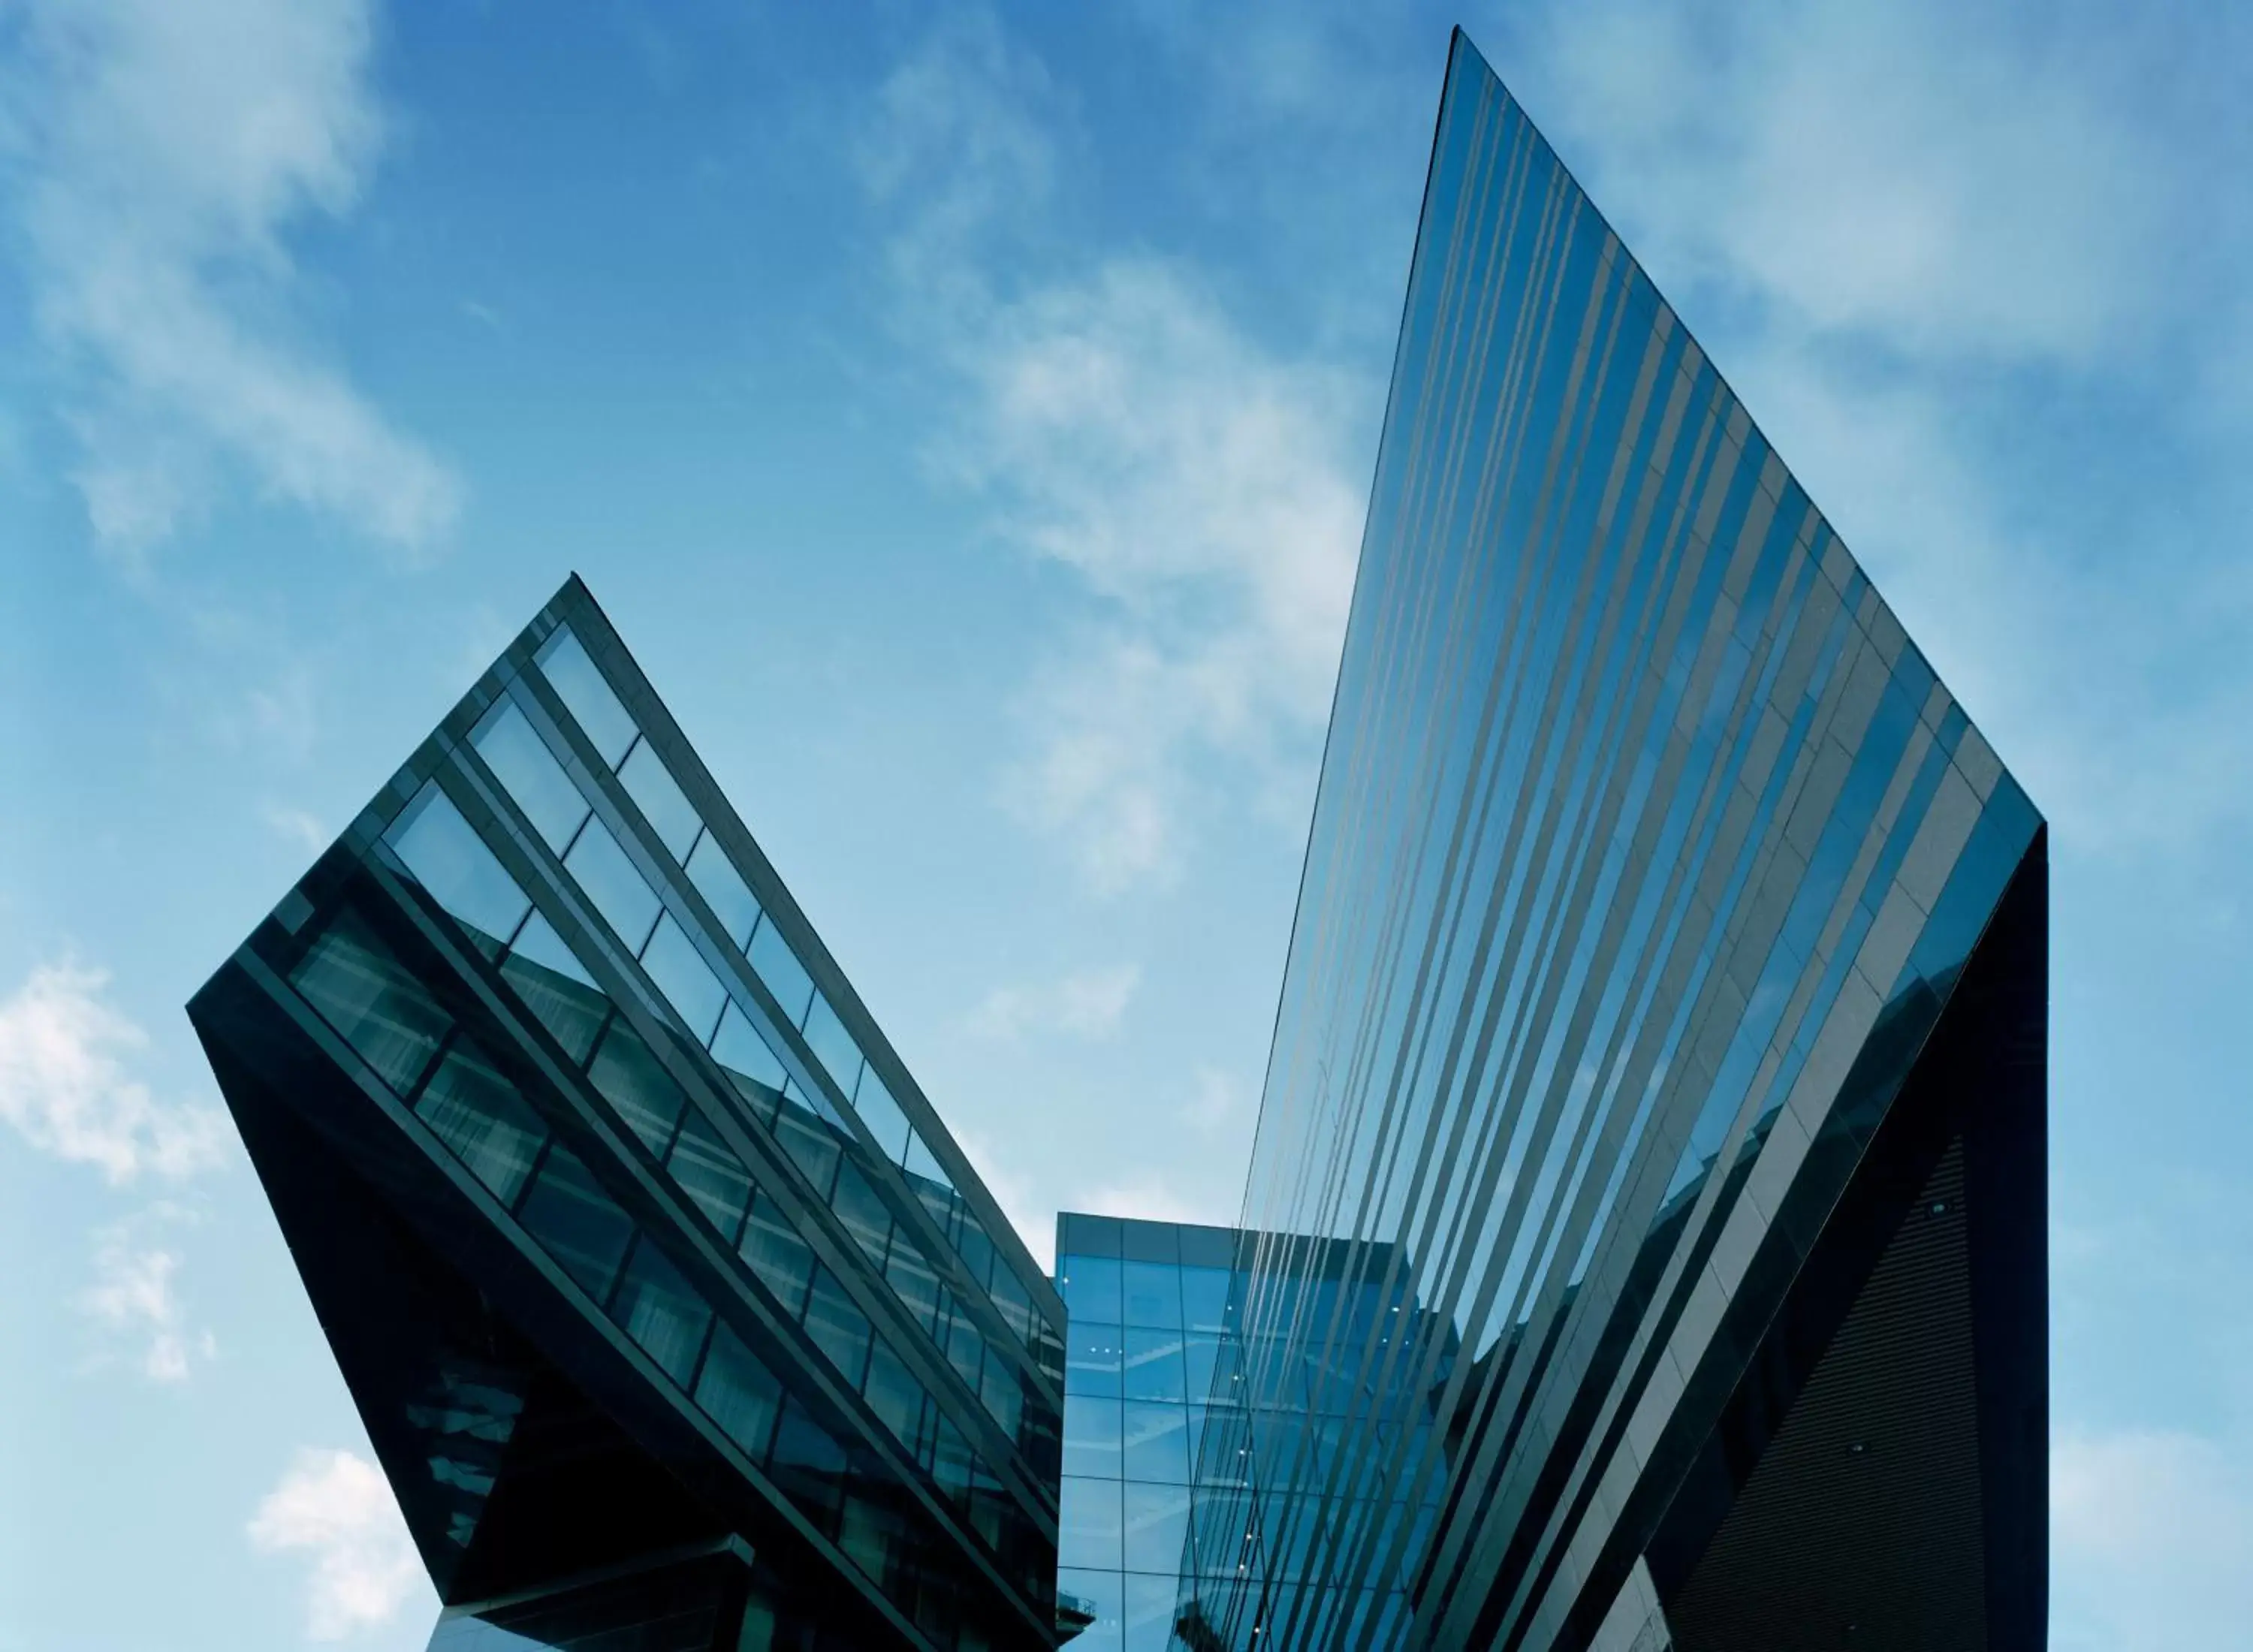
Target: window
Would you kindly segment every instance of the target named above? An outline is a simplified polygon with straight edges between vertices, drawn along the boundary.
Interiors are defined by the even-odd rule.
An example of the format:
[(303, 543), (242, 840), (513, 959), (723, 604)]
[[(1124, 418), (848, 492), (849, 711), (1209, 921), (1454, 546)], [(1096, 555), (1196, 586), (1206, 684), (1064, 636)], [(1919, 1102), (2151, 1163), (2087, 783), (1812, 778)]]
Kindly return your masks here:
[(912, 1134), (909, 1120), (870, 1064), (863, 1067), (859, 1087), (854, 1098), (855, 1109), (886, 1158), (896, 1164), (903, 1160)]
[(376, 937), (362, 917), (349, 909), (340, 911), (290, 973), (293, 985), (335, 1030), (399, 1095), (409, 1095), (451, 1024), (451, 1019)]
[(760, 906), (743, 877), (713, 836), (708, 832), (689, 856), (686, 868), (693, 883), (701, 895), (736, 947), (746, 947), (760, 916)]
[(643, 1042), (622, 1019), (613, 1021), (588, 1073), (596, 1088), (655, 1158), (663, 1160), (686, 1102), (685, 1093)]
[(813, 1265), (812, 1251), (784, 1217), (771, 1198), (764, 1193), (755, 1193), (738, 1252), (757, 1279), (777, 1299), (785, 1314), (795, 1322), (802, 1314)]
[(855, 1095), (862, 1056), (852, 1036), (825, 997), (816, 992), (805, 1019), (804, 1034), (809, 1049), (835, 1083), (841, 1094), (849, 1100)]
[(658, 914), (659, 901), (603, 821), (599, 818), (589, 819), (564, 863), (600, 914), (631, 952), (638, 954)]
[(610, 1310), (614, 1321), (675, 1383), (687, 1385), (712, 1316), (710, 1308), (659, 1246), (645, 1235), (638, 1239)]
[(1184, 1401), (1187, 1398), (1182, 1333), (1129, 1326), (1124, 1332), (1123, 1380), (1126, 1397), (1140, 1400)]
[(490, 711), (471, 736), (471, 744), (532, 826), (555, 854), (561, 854), (590, 811), (585, 798), (520, 707), (506, 697)]
[(1124, 1486), (1124, 1530), (1125, 1567), (1130, 1571), (1174, 1575), (1178, 1570), (1188, 1536), (1189, 1494), (1186, 1485), (1138, 1482), (1129, 1481)]
[(1133, 1325), (1176, 1329), (1182, 1326), (1182, 1300), (1179, 1267), (1162, 1264), (1127, 1261), (1120, 1265), (1125, 1322)]
[(512, 1083), (465, 1037), (456, 1040), (415, 1105), (415, 1111), (449, 1149), (504, 1206), (510, 1205), (529, 1176), (533, 1162), (548, 1133), (544, 1124)]
[(755, 972), (778, 1001), (787, 1021), (795, 1028), (805, 1021), (813, 993), (812, 979), (775, 926), (770, 915), (758, 923), (747, 955)]
[(615, 693), (568, 627), (562, 627), (548, 638), (535, 656), (538, 666), (607, 767), (615, 768), (637, 736), (638, 728)]
[(633, 1231), (631, 1221), (600, 1187), (580, 1159), (558, 1143), (546, 1154), (518, 1218), (573, 1279), (599, 1302), (605, 1298)]
[(727, 995), (722, 983), (684, 930), (669, 913), (660, 916), (641, 958), (645, 969), (686, 1024), (700, 1046), (707, 1044), (714, 1035)]
[(756, 1460), (764, 1454), (781, 1400), (780, 1384), (764, 1363), (757, 1358), (728, 1325), (722, 1323), (714, 1331), (694, 1395), (697, 1404), (727, 1435)]
[(816, 1262), (803, 1322), (809, 1335), (841, 1374), (848, 1386), (858, 1388), (870, 1337), (870, 1325), (836, 1277), (826, 1267)]
[(731, 1001), (724, 1008), (709, 1050), (717, 1063), (764, 1121), (771, 1121), (782, 1090), (787, 1082), (787, 1074), (764, 1040), (737, 1005)]
[(1061, 1486), (1057, 1564), (1061, 1566), (1120, 1570), (1123, 1556), (1123, 1510), (1120, 1481), (1065, 1476)]
[(1065, 1474), (1115, 1479), (1121, 1474), (1123, 1439), (1120, 1401), (1077, 1396), (1067, 1412), (1063, 1445), (1063, 1465)]
[(882, 1268), (891, 1225), (889, 1210), (875, 1190), (850, 1161), (841, 1166), (831, 1206), (852, 1238), (874, 1266)]
[(489, 957), (496, 957), (530, 908), (530, 902), (492, 852), (435, 783), (427, 783), (385, 833), (385, 840), (414, 877), (449, 914), (470, 930), (470, 938)]
[(609, 1000), (596, 986), (590, 975), (543, 915), (535, 910), (520, 928), (500, 969), (503, 975), (527, 1010), (548, 1029), (574, 1063), (584, 1063), (610, 1010)]
[(676, 861), (685, 861), (702, 826), (699, 815), (645, 736), (636, 744), (617, 774), (621, 784)]
[[(924, 1185), (942, 1190), (951, 1202), (955, 1191), (952, 1180), (918, 1133), (911, 1131), (903, 1165), (906, 1173), (917, 1186), (918, 1195), (923, 1194)], [(947, 1216), (936, 1216), (938, 1224), (944, 1234), (950, 1225)]]
[(666, 1166), (675, 1182), (694, 1201), (727, 1244), (734, 1244), (752, 1194), (752, 1182), (743, 1163), (701, 1113), (693, 1106), (685, 1112)]
[(1075, 1315), (1067, 1332), (1066, 1392), (1112, 1398), (1122, 1398), (1123, 1348), (1121, 1328), (1118, 1325), (1081, 1321)]
[[(1123, 1416), (1123, 1467), (1126, 1478), (1185, 1484), (1189, 1479), (1188, 1409), (1179, 1405), (1126, 1401)], [(1078, 1412), (1091, 1403), (1077, 1399), (1066, 1411), (1067, 1467), (1073, 1431), (1078, 1429)]]
[(1077, 1255), (1066, 1257), (1061, 1291), (1071, 1318), (1113, 1322), (1123, 1320), (1122, 1284), (1122, 1264), (1112, 1258)]
[(924, 1402), (924, 1390), (890, 1349), (879, 1340), (872, 1347), (868, 1372), (862, 1388), (863, 1398), (893, 1435), (914, 1451)]

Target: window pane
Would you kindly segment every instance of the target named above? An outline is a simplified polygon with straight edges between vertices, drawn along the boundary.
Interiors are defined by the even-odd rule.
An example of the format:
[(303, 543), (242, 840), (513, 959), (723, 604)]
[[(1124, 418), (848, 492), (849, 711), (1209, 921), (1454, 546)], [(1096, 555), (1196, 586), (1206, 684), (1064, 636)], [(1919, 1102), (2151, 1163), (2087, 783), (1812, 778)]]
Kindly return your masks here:
[(417, 882), (450, 913), (471, 931), (471, 939), (489, 957), (496, 957), (531, 906), (527, 897), (449, 798), (432, 783), (427, 783), (385, 833), (385, 840)]
[(783, 1216), (772, 1199), (762, 1192), (755, 1195), (738, 1252), (757, 1279), (777, 1299), (785, 1314), (795, 1322), (801, 1315), (813, 1264), (811, 1250)]
[(334, 1029), (399, 1095), (409, 1095), (453, 1021), (418, 980), (408, 972), (356, 912), (342, 910), (291, 972), (292, 984)]
[(744, 1095), (762, 1120), (771, 1121), (788, 1075), (764, 1040), (737, 1005), (731, 1000), (724, 1008), (710, 1048), (711, 1054), (737, 1090)]
[[(1123, 1652), (1166, 1652), (1177, 1642), (1173, 1635), (1178, 1585), (1173, 1565), (1168, 1565), (1159, 1576), (1129, 1572), (1123, 1579), (1125, 1590)], [(1135, 1510), (1130, 1506), (1127, 1514), (1129, 1553), (1135, 1551)], [(1186, 1530), (1187, 1509), (1183, 1509), (1182, 1524)]]
[(549, 1032), (575, 1064), (584, 1062), (609, 1011), (610, 1000), (594, 984), (590, 975), (544, 917), (535, 910), (523, 924), (501, 965), (501, 972), (520, 1001)]
[(854, 1101), (855, 1108), (885, 1156), (896, 1165), (904, 1158), (912, 1132), (906, 1116), (871, 1066), (864, 1066)]
[(869, 1323), (834, 1275), (817, 1262), (802, 1323), (815, 1343), (839, 1370), (849, 1387), (858, 1388), (870, 1337)]
[[(925, 1185), (942, 1189), (951, 1198), (954, 1191), (951, 1179), (920, 1135), (911, 1129), (907, 1150), (903, 1161), (904, 1169), (921, 1194)], [(945, 1216), (938, 1218), (941, 1232), (946, 1231), (949, 1223)]]
[(1005, 1434), (1015, 1439), (1022, 1405), (1022, 1382), (1010, 1361), (995, 1347), (989, 1344), (979, 1388), (980, 1401)]
[(1182, 1333), (1129, 1326), (1124, 1333), (1124, 1391), (1127, 1398), (1137, 1399), (1184, 1401), (1187, 1398)]
[(731, 941), (739, 950), (746, 945), (760, 915), (760, 906), (743, 877), (715, 840), (708, 832), (696, 845), (686, 866), (690, 879), (711, 909)]
[(861, 1051), (827, 999), (816, 992), (806, 1018), (804, 1030), (808, 1047), (848, 1101), (854, 1096), (861, 1062)]
[(695, 810), (646, 738), (634, 748), (619, 771), (620, 782), (677, 862), (687, 857), (702, 824)]
[(682, 1115), (680, 1126), (666, 1165), (676, 1183), (695, 1202), (723, 1240), (733, 1245), (752, 1193), (752, 1181), (741, 1161), (698, 1111), (690, 1106)]
[(613, 1319), (674, 1382), (687, 1385), (712, 1314), (709, 1307), (665, 1254), (646, 1235), (639, 1237), (610, 1309)]
[(782, 1395), (778, 1380), (724, 1322), (715, 1329), (695, 1391), (696, 1403), (715, 1424), (756, 1460), (764, 1456)]
[(1064, 1474), (1116, 1479), (1122, 1471), (1122, 1418), (1119, 1401), (1077, 1396), (1066, 1411), (1063, 1443), (1063, 1467)]
[(1218, 1332), (1226, 1328), (1231, 1273), (1227, 1269), (1183, 1265), (1179, 1273), (1186, 1329)]
[(1067, 1333), (1066, 1392), (1114, 1398), (1122, 1397), (1123, 1349), (1120, 1327), (1073, 1318)]
[(631, 1222), (599, 1186), (582, 1161), (560, 1143), (548, 1150), (518, 1218), (571, 1277), (599, 1303), (604, 1299), (633, 1232)]
[(952, 1421), (941, 1415), (937, 1425), (932, 1474), (945, 1492), (958, 1502), (965, 1497), (971, 1484), (975, 1456), (970, 1443)]
[(928, 1334), (934, 1328), (940, 1289), (938, 1274), (906, 1227), (896, 1227), (886, 1265), (886, 1276), (903, 1306)]
[(953, 1306), (945, 1326), (943, 1347), (951, 1365), (974, 1392), (979, 1382), (987, 1349), (984, 1336), (957, 1304)]
[(799, 1402), (786, 1396), (778, 1418), (770, 1459), (773, 1477), (802, 1513), (826, 1534), (832, 1530), (850, 1463), (845, 1451), (805, 1410)]
[(616, 767), (638, 732), (631, 718), (568, 626), (558, 629), (542, 646), (535, 659), (543, 673), (607, 766)]
[(799, 1098), (786, 1091), (785, 1103), (778, 1111), (773, 1125), (778, 1140), (812, 1184), (817, 1197), (827, 1200), (833, 1187), (841, 1154), (835, 1129), (805, 1107)]
[(1058, 1565), (1118, 1571), (1123, 1558), (1123, 1508), (1120, 1481), (1067, 1476), (1062, 1480), (1060, 1496)]
[(466, 1038), (456, 1040), (415, 1105), (415, 1111), (454, 1154), (504, 1206), (511, 1204), (530, 1174), (531, 1165), (548, 1133), (545, 1125), (513, 1084)]
[(1066, 1256), (1060, 1290), (1071, 1319), (1116, 1322), (1123, 1321), (1122, 1264), (1114, 1259), (1081, 1255)]
[[(1126, 1478), (1186, 1484), (1189, 1478), (1188, 1412), (1183, 1406), (1130, 1401), (1124, 1404), (1123, 1462)], [(1079, 1408), (1092, 1402), (1077, 1399), (1066, 1410), (1066, 1430), (1074, 1426), (1073, 1415)]]
[(612, 1023), (589, 1070), (589, 1077), (601, 1094), (654, 1156), (662, 1161), (686, 1102), (685, 1093), (622, 1017)]
[(1122, 1288), (1126, 1323), (1175, 1330), (1182, 1325), (1182, 1307), (1178, 1266), (1129, 1260), (1122, 1265)]
[(769, 917), (757, 924), (747, 956), (756, 973), (776, 999), (786, 1021), (794, 1028), (804, 1022), (813, 992), (812, 979)]
[(586, 799), (520, 707), (506, 697), (492, 709), (471, 736), (473, 746), (531, 825), (555, 854), (561, 854), (589, 811)]
[[(1192, 1403), (1203, 1403), (1213, 1398), (1220, 1339), (1206, 1333), (1187, 1333), (1183, 1338), (1187, 1398)], [(1232, 1397), (1223, 1395), (1217, 1397), (1224, 1401)]]
[(1124, 1487), (1125, 1564), (1129, 1572), (1161, 1572), (1171, 1578), (1178, 1570), (1188, 1533), (1189, 1494), (1186, 1486), (1129, 1481)]
[(701, 1047), (713, 1037), (727, 993), (720, 980), (686, 932), (669, 913), (661, 916), (642, 956), (643, 966), (684, 1021)]
[(631, 952), (638, 954), (659, 909), (659, 899), (599, 817), (589, 821), (564, 863), (594, 905)]
[(862, 1397), (895, 1437), (914, 1450), (925, 1392), (896, 1354), (880, 1340), (872, 1346), (867, 1375), (862, 1384)]
[(848, 1233), (873, 1265), (882, 1268), (891, 1227), (890, 1212), (874, 1188), (850, 1161), (841, 1167), (831, 1206)]

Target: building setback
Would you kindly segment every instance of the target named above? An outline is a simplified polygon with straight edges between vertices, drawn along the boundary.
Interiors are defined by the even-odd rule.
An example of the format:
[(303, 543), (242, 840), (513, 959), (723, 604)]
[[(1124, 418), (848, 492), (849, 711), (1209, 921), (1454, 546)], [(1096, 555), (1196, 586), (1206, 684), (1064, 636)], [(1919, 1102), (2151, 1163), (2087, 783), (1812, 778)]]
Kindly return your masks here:
[(603, 1632), (642, 1649), (888, 1645), (987, 1649), (1052, 1645), (1062, 1305), (582, 586), (573, 578), (192, 1002), (189, 1011), (444, 1609), (434, 1649), (577, 1645)]

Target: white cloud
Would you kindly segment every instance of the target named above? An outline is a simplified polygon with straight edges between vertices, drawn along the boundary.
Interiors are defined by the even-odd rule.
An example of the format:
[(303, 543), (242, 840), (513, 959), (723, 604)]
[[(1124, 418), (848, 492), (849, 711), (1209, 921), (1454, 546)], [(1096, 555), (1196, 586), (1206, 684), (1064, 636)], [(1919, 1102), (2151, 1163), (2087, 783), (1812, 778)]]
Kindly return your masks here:
[(1238, 1212), (1206, 1207), (1184, 1195), (1159, 1175), (1132, 1177), (1099, 1187), (1086, 1195), (1081, 1208), (1090, 1214), (1136, 1218), (1153, 1222), (1233, 1226)]
[(1140, 967), (1131, 963), (1073, 972), (1046, 986), (1000, 987), (988, 993), (970, 1016), (969, 1028), (978, 1036), (1001, 1040), (1013, 1040), (1030, 1032), (1055, 1031), (1085, 1039), (1104, 1039), (1115, 1034), (1140, 981)]
[(1201, 774), (1214, 771), (1296, 822), (1336, 662), (1362, 520), (1361, 457), (1351, 450), (1364, 387), (1323, 364), (1283, 356), (1256, 339), (1185, 264), (1151, 255), (1120, 256), (1029, 282), (1027, 250), (1059, 172), (1053, 94), (1038, 64), (1010, 45), (989, 20), (945, 24), (888, 80), (861, 150), (862, 177), (877, 201), (895, 209), (892, 258), (903, 329), (952, 375), (960, 393), (935, 457), (949, 473), (993, 502), (995, 532), (1026, 554), (1073, 570), (1092, 600), (1091, 623), (1050, 661), (1026, 696), (1031, 749), (1008, 772), (1005, 795), (1025, 820), (1069, 843), (1092, 885), (1107, 892), (1167, 880), (1179, 869)]
[(143, 1342), (139, 1361), (143, 1374), (155, 1382), (177, 1383), (187, 1379), (194, 1362), (215, 1357), (216, 1343), (209, 1330), (192, 1330), (175, 1283), (184, 1260), (179, 1251), (157, 1241), (157, 1230), (187, 1216), (177, 1207), (161, 1204), (135, 1217), (96, 1230), (94, 1284), (81, 1295), (80, 1307), (99, 1323), (114, 1333)]
[(0, 84), (11, 114), (0, 150), (41, 336), (60, 369), (64, 410), (85, 451), (75, 475), (99, 540), (127, 555), (142, 554), (204, 506), (230, 469), (246, 472), (262, 495), (331, 515), (376, 539), (410, 551), (430, 544), (456, 518), (462, 490), (452, 472), (417, 442), (394, 429), (289, 321), (294, 272), (285, 235), (309, 217), (343, 218), (355, 206), (382, 145), (386, 122), (370, 78), (372, 21), (369, 0), (231, 0), (185, 8), (165, 0), (33, 0), (18, 10), (20, 59)]
[(304, 1552), (313, 1559), (306, 1603), (306, 1634), (317, 1642), (335, 1642), (390, 1621), (425, 1585), (420, 1560), (390, 1488), (376, 1464), (350, 1450), (300, 1448), (281, 1481), (262, 1499), (247, 1530), (252, 1546), (262, 1553)]
[(328, 846), (332, 837), (316, 816), (301, 808), (269, 801), (261, 807), (261, 814), (266, 825), (287, 843), (310, 854), (317, 854)]
[[(2070, 847), (2108, 853), (2177, 852), (2253, 825), (2253, 661), (2240, 643), (2253, 618), (2253, 579), (2236, 549), (2243, 508), (2233, 464), (2212, 464), (2204, 369), (2215, 338), (2253, 337), (2253, 317), (2217, 248), (2242, 246), (2253, 198), (2235, 178), (2194, 191), (2166, 157), (2166, 113), (2124, 81), (2148, 55), (2130, 24), (2030, 33), (1991, 10), (1922, 3), (1884, 7), (1747, 8), (1601, 0), (1542, 12), (1516, 77), (1660, 284), (1685, 305), (1747, 404)], [(2182, 383), (2155, 383), (2184, 360)]]
[(1934, 4), (1662, 3), (1660, 0), (1597, 0), (1548, 12), (1540, 64), (1561, 100), (1553, 118), (1597, 157), (1601, 196), (1629, 220), (1631, 239), (1661, 276), (1713, 276), (1749, 288), (1817, 329), (1866, 331), (1918, 354), (2089, 359), (2122, 344), (2148, 302), (2166, 169), (2087, 48), (2088, 31), (2014, 35), (1981, 9)]
[(1179, 1111), (1182, 1119), (1202, 1133), (1210, 1135), (1231, 1123), (1239, 1112), (1243, 1098), (1239, 1087), (1230, 1075), (1211, 1066), (1198, 1066), (1192, 1073), (1192, 1093)]
[(2245, 1610), (2243, 1583), (2253, 1542), (2253, 1463), (2217, 1440), (2173, 1430), (2129, 1430), (2108, 1432), (2068, 1432), (2054, 1442), (2051, 1468), (2054, 1643), (2064, 1652), (2139, 1652), (2242, 1643)]
[(36, 1148), (67, 1161), (93, 1164), (114, 1184), (128, 1183), (144, 1173), (176, 1180), (214, 1166), (224, 1155), (229, 1129), (222, 1112), (211, 1106), (161, 1102), (129, 1074), (122, 1057), (146, 1045), (144, 1031), (107, 1001), (108, 972), (66, 962), (37, 967), (16, 993), (0, 1003), (0, 1116)]

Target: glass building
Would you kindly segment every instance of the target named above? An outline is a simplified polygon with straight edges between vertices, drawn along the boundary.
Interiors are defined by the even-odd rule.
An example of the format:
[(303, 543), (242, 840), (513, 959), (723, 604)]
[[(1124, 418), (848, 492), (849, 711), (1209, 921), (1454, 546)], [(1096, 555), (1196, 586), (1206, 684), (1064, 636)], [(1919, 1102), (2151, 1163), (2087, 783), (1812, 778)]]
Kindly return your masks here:
[[(2039, 1648), (2047, 1635), (2046, 840), (2041, 819), (1699, 348), (1476, 52), (1458, 33), (1451, 55), (1249, 1181), (1236, 1320), (1251, 1391), (1329, 1372), (1352, 1398), (1317, 1430), (1248, 1412), (1268, 1565), (1224, 1600), (1201, 1596), (1203, 1645), (1251, 1648)], [(1304, 1283), (1343, 1246), (1381, 1278), (1379, 1300), (1421, 1305), (1406, 1337)], [(1367, 1518), (1378, 1506), (1436, 1509), (1431, 1520)]]
[(1053, 1645), (1063, 1306), (589, 595), (572, 579), (190, 1005), (191, 1015), (446, 1612), (430, 1644), (455, 1652), (521, 1647), (994, 1649)]
[(1457, 34), (1450, 59), (1253, 1154), (1236, 1230), (1063, 1216), (1052, 1290), (582, 588), (571, 582), (190, 1006), (192, 1017), (443, 1600), (434, 1648), (1019, 1647), (1078, 1637), (1092, 1652), (1357, 1652), (1366, 1648), (1610, 1652), (2038, 1649), (2047, 1621), (2046, 826), (1698, 345), (1475, 50)]

